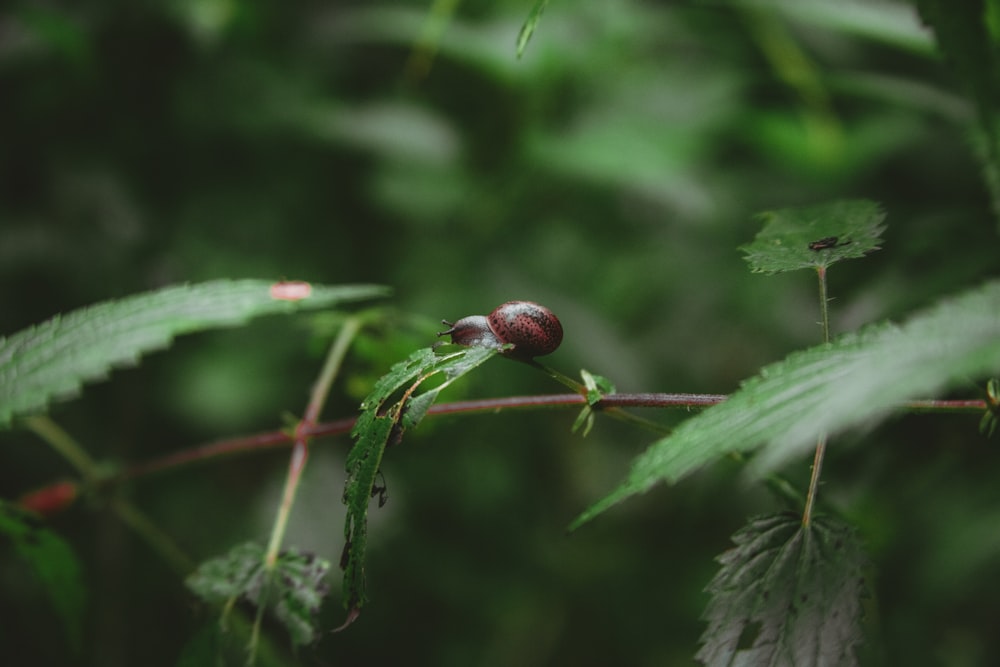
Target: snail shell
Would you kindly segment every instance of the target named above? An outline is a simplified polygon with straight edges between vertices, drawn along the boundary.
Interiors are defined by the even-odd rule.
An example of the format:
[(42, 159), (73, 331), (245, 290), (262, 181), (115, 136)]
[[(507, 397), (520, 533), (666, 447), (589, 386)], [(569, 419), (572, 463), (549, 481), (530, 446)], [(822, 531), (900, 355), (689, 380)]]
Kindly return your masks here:
[(450, 335), (452, 343), (463, 345), (501, 348), (509, 343), (514, 346), (503, 353), (516, 358), (528, 359), (549, 354), (557, 349), (563, 339), (563, 331), (560, 320), (547, 308), (531, 301), (509, 301), (499, 306), (488, 316), (468, 316), (454, 322), (442, 321), (450, 328), (437, 336)]

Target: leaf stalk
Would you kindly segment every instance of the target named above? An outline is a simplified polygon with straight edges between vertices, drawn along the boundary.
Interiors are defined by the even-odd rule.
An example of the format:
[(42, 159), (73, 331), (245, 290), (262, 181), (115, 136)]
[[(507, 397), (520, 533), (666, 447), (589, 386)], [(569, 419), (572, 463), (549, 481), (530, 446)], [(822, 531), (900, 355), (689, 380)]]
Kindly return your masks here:
[(265, 557), (265, 564), (268, 569), (273, 569), (276, 564), (298, 486), (308, 458), (308, 443), (311, 428), (315, 426), (332, 385), (341, 367), (348, 348), (361, 328), (360, 318), (352, 317), (345, 321), (329, 351), (323, 367), (313, 387), (304, 416), (294, 430), (294, 443), (282, 498), (272, 531)]
[[(802, 528), (809, 528), (811, 524), (816, 498), (818, 491), (823, 461), (827, 443), (827, 437), (824, 433), (818, 438), (812, 467), (810, 481), (802, 517)], [(828, 296), (825, 265), (819, 265), (817, 271), (819, 296), (823, 342), (827, 345), (830, 341), (830, 334)]]

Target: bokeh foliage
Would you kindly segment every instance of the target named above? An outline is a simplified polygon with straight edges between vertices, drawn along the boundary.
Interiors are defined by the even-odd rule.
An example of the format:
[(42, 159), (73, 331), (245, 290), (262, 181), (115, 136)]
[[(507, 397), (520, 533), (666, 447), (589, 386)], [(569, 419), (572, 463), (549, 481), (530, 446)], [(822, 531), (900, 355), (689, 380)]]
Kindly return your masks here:
[[(570, 373), (583, 366), (626, 390), (729, 392), (761, 366), (819, 341), (814, 286), (807, 278), (751, 276), (737, 249), (757, 233), (756, 212), (850, 197), (879, 201), (888, 215), (882, 253), (830, 270), (834, 332), (905, 314), (998, 273), (997, 236), (980, 127), (991, 106), (966, 60), (942, 57), (915, 6), (905, 2), (549, 2), (520, 60), (515, 52), (518, 33), (534, 1), (273, 3), (187, 0), (180, 2), (15, 3), (0, 10), (0, 329), (4, 336), (73, 308), (173, 283), (245, 277), (391, 285), (394, 308), (359, 341), (325, 416), (350, 416), (379, 374), (432, 339), (436, 320), (486, 312), (511, 297), (543, 301), (562, 317), (567, 339), (549, 363)], [(766, 492), (741, 483), (738, 466), (722, 464), (624, 505), (566, 538), (565, 524), (617, 483), (650, 436), (600, 419), (586, 440), (571, 434), (569, 412), (428, 420), (388, 457), (383, 469), (392, 499), (371, 517), (369, 604), (363, 620), (300, 657), (326, 664), (689, 664), (696, 649), (714, 558), (748, 515), (775, 509)], [(996, 449), (977, 435), (975, 419), (908, 416), (829, 450), (823, 497), (858, 526), (873, 562), (878, 607), (867, 632), (888, 664), (980, 664), (1000, 650), (993, 628), (998, 612)], [(326, 344), (324, 319), (301, 317), (186, 340), (55, 410), (54, 417), (100, 460), (135, 462), (220, 436), (275, 428), (283, 411), (301, 412)], [(178, 576), (94, 501), (52, 520), (83, 560), (90, 610), (82, 644), (92, 665), (173, 664), (202, 622)], [(281, 454), (237, 459), (140, 481), (124, 491), (197, 561), (267, 533), (286, 461)], [(343, 536), (341, 495), (347, 438), (317, 444), (288, 541), (335, 561)], [(8, 548), (0, 553), (0, 636), (8, 650), (31, 650), (37, 664), (63, 664), (70, 649), (52, 640), (54, 617)], [(10, 498), (68, 472), (63, 462), (23, 431), (0, 441), (0, 496)], [(497, 363), (454, 391), (493, 396), (561, 390), (520, 365)], [(996, 56), (996, 2), (984, 2), (975, 40), (982, 63)], [(790, 478), (808, 478), (806, 461), (785, 470)], [(954, 21), (946, 39), (961, 44), (962, 21)], [(331, 628), (341, 621), (338, 605), (327, 605)]]

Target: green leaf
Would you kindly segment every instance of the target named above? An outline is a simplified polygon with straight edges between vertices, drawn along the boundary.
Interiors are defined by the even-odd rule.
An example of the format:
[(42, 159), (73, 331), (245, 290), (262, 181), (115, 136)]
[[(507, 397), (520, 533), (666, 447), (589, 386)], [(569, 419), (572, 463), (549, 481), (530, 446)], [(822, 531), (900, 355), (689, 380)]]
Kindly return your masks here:
[(764, 226), (752, 243), (741, 247), (753, 272), (770, 274), (807, 268), (825, 268), (840, 260), (862, 257), (879, 249), (880, 235), (886, 227), (882, 224), (885, 215), (878, 204), (865, 200), (846, 200), (809, 207), (765, 212), (757, 216)]
[(583, 379), (586, 390), (586, 394), (588, 405), (593, 406), (600, 402), (607, 394), (612, 394), (616, 392), (616, 387), (611, 381), (602, 376), (591, 373), (585, 369), (581, 369), (581, 378)]
[(613, 383), (606, 378), (589, 372), (585, 369), (581, 369), (581, 374), (586, 390), (587, 405), (584, 406), (572, 425), (571, 432), (575, 433), (582, 430), (582, 436), (586, 437), (592, 429), (595, 419), (594, 406), (602, 400), (605, 395), (615, 393), (616, 389)]
[(805, 449), (814, 447), (818, 437), (879, 420), (908, 399), (937, 395), (969, 378), (995, 374), (1000, 368), (1000, 280), (943, 302), (927, 312), (915, 316), (901, 327), (885, 324), (794, 354), (768, 367), (723, 402), (682, 423), (671, 435), (657, 441), (638, 457), (624, 483), (573, 521), (574, 528), (628, 497), (645, 491), (661, 480), (674, 482), (720, 456), (736, 451), (762, 450), (752, 461), (753, 471), (760, 473), (773, 468)]
[(82, 624), (86, 603), (86, 592), (81, 576), (79, 563), (70, 546), (56, 534), (44, 527), (36, 517), (7, 502), (0, 500), (0, 533), (12, 541), (17, 552), (32, 569), (59, 615), (71, 647), (78, 653), (82, 647)]
[(711, 596), (704, 615), (709, 625), (701, 639), (703, 646), (695, 657), (708, 666), (759, 665), (798, 667), (838, 667), (858, 664), (853, 650), (861, 640), (862, 597), (865, 593), (863, 570), (867, 563), (860, 541), (851, 527), (832, 518), (818, 517), (805, 529), (796, 515), (782, 514), (755, 518), (732, 537), (736, 547), (718, 558), (723, 567), (706, 588)]
[(534, 33), (541, 16), (550, 0), (537, 0), (529, 14), (518, 35), (516, 45), (516, 54), (518, 58), (522, 57), (528, 43)]
[(232, 548), (226, 555), (205, 561), (186, 580), (187, 585), (199, 598), (212, 603), (222, 603), (248, 594), (253, 585), (259, 588), (259, 583), (255, 585), (259, 578), (263, 567), (264, 548), (256, 543), (246, 543)]
[[(378, 381), (370, 394), (362, 403), (362, 411), (351, 434), (357, 441), (347, 457), (347, 476), (343, 498), (347, 511), (345, 526), (345, 545), (341, 565), (344, 571), (344, 605), (351, 613), (348, 623), (355, 617), (367, 600), (365, 589), (364, 564), (367, 539), (367, 515), (370, 498), (380, 493), (375, 490), (375, 483), (386, 447), (401, 438), (404, 431), (420, 421), (441, 390), (453, 381), (499, 353), (499, 349), (483, 347), (467, 347), (442, 353), (426, 348), (416, 351), (406, 360), (395, 365)], [(424, 382), (437, 375), (443, 375), (443, 382), (417, 395), (416, 390)], [(391, 397), (404, 389), (403, 396), (385, 408)]]
[(233, 548), (226, 555), (204, 562), (187, 580), (187, 585), (194, 593), (207, 602), (225, 604), (237, 599), (243, 599), (272, 612), (288, 631), (294, 645), (311, 644), (319, 635), (316, 618), (329, 588), (325, 579), (331, 563), (310, 553), (301, 553), (294, 549), (281, 552), (273, 569), (266, 568), (264, 547), (254, 543), (246, 543)]
[(980, 433), (987, 437), (991, 438), (995, 433), (997, 425), (1000, 420), (1000, 379), (996, 378), (990, 378), (987, 383), (986, 388), (986, 410), (982, 416), (979, 427)]
[(167, 347), (175, 336), (200, 330), (241, 325), (255, 316), (325, 307), (344, 302), (368, 299), (385, 295), (388, 288), (373, 285), (309, 286), (307, 297), (299, 288), (307, 283), (275, 283), (259, 280), (224, 281), (169, 287), (77, 310), (0, 340), (0, 427), (8, 426), (13, 416), (44, 409), (50, 401), (77, 393), (83, 383), (105, 378), (115, 366), (134, 365), (143, 354)]
[(276, 616), (289, 631), (294, 644), (301, 645), (312, 643), (321, 633), (316, 623), (323, 600), (330, 590), (325, 577), (331, 566), (330, 562), (309, 553), (300, 553), (293, 549), (282, 551), (278, 558), (275, 571), (270, 582), (272, 587), (268, 594), (269, 603), (275, 593), (272, 604)]

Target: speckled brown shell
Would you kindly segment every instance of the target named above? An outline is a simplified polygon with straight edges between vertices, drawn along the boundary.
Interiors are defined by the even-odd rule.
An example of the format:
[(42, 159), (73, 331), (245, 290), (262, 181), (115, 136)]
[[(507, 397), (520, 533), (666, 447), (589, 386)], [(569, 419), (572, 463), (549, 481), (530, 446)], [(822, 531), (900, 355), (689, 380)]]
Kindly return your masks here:
[(514, 344), (514, 348), (508, 353), (512, 356), (528, 358), (550, 354), (557, 349), (563, 339), (563, 331), (560, 321), (549, 309), (536, 303), (528, 301), (511, 301), (498, 306), (487, 318), (490, 327), (501, 342)]

